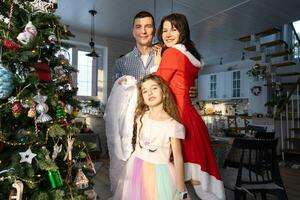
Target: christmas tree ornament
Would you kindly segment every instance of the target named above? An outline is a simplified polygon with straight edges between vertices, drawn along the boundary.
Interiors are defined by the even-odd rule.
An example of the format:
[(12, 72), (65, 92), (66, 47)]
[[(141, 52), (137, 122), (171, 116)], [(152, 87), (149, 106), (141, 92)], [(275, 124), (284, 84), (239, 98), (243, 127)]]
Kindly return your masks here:
[(53, 33), (52, 34), (48, 36), (48, 41), (52, 44), (56, 44), (58, 40), (57, 39), (56, 35)]
[(19, 142), (25, 142), (26, 140), (30, 140), (34, 138), (35, 138), (35, 137), (34, 133), (30, 130), (27, 130), (23, 128), (22, 128), (20, 129), (16, 132), (16, 135)]
[(55, 160), (59, 152), (60, 153), (62, 150), (62, 145), (57, 146), (59, 145), (56, 143), (53, 147), (53, 151), (52, 158), (53, 162)]
[(8, 39), (4, 39), (3, 42), (3, 46), (4, 46), (8, 49), (19, 49), (20, 47), (17, 43)]
[(26, 67), (22, 65), (20, 65), (16, 67), (15, 77), (19, 79), (17, 80), (21, 83), (24, 83), (25, 82), (27, 77), (28, 77), (29, 71), (30, 70)]
[(31, 51), (32, 55), (33, 56), (38, 56), (38, 51), (34, 49)]
[(73, 110), (73, 106), (69, 104), (66, 104), (64, 108), (64, 111), (69, 114), (71, 114)]
[(95, 175), (96, 173), (96, 171), (95, 166), (89, 154), (88, 153), (86, 158), (87, 160), (87, 164), (90, 169), (94, 172)]
[(19, 102), (21, 101), (17, 101), (12, 104), (12, 109), (11, 107), (12, 112), (15, 117), (19, 117), (22, 112), (24, 109), (21, 103)]
[(81, 168), (79, 168), (76, 176), (74, 181), (77, 188), (80, 189), (84, 189), (88, 187), (89, 185), (89, 181), (85, 174), (83, 172)]
[(73, 144), (75, 140), (76, 139), (71, 137), (73, 136), (69, 135), (68, 134), (67, 138), (66, 153), (64, 159), (64, 161), (68, 159), (70, 162), (72, 159), (72, 154)]
[(79, 108), (75, 107), (73, 110), (72, 114), (71, 114), (73, 118), (76, 118), (78, 116), (79, 112)]
[(33, 67), (34, 69), (36, 77), (37, 75), (39, 79), (42, 82), (50, 82), (52, 80), (51, 75), (51, 73), (49, 65), (39, 62)]
[(25, 99), (21, 99), (21, 103), (24, 108), (28, 108), (31, 107), (34, 102), (33, 101), (31, 98), (27, 98)]
[(66, 76), (65, 72), (63, 68), (64, 67), (60, 65), (55, 67), (54, 68), (54, 81), (60, 81)]
[(38, 95), (34, 96), (33, 99), (37, 104), (36, 108), (36, 112), (40, 114), (37, 118), (36, 121), (38, 123), (44, 123), (52, 120), (51, 116), (50, 116), (47, 114), (45, 113), (47, 113), (49, 108), (48, 108), (47, 104), (45, 104), (46, 99), (47, 101), (47, 96), (40, 95), (38, 92)]
[(57, 118), (60, 122), (64, 122), (66, 117), (66, 114), (63, 108), (59, 103), (56, 107), (56, 120)]
[(35, 0), (31, 2), (30, 3), (33, 9), (33, 11), (45, 13), (48, 13), (53, 10), (57, 8), (57, 0), (51, 0), (48, 2), (47, 2), (40, 0)]
[(5, 144), (2, 142), (0, 142), (0, 154), (2, 152), (5, 147)]
[(12, 192), (10, 196), (10, 199), (13, 200), (22, 200), (23, 192), (23, 187), (24, 189), (23, 183), (19, 180), (15, 180), (13, 184), (12, 185), (13, 188), (15, 188), (16, 192)]
[(61, 176), (59, 172), (59, 170), (49, 170), (48, 172), (48, 176), (50, 184), (51, 184), (51, 188), (54, 189), (59, 188), (63, 186), (63, 182)]
[(7, 69), (2, 65), (1, 60), (1, 54), (0, 56), (0, 99), (6, 99), (11, 93), (13, 89), (13, 74)]
[(33, 104), (30, 108), (27, 114), (28, 117), (32, 118), (36, 117), (36, 111), (35, 104)]
[(32, 163), (32, 159), (38, 154), (33, 153), (30, 148), (30, 147), (24, 152), (19, 152), (19, 154), (21, 157), (20, 163), (25, 162), (29, 163), (30, 164)]
[(25, 32), (19, 33), (19, 35), (17, 37), (18, 41), (25, 45), (26, 45), (30, 42), (36, 37), (37, 33), (36, 27), (33, 25), (31, 21), (29, 21), (26, 25), (24, 31)]

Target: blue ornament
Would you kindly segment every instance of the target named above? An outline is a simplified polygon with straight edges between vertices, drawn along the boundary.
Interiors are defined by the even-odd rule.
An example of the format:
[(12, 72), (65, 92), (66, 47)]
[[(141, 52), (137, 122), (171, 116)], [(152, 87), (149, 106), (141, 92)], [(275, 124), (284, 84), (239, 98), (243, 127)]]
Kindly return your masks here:
[(13, 89), (13, 74), (0, 63), (0, 99), (4, 99), (8, 98), (11, 93)]

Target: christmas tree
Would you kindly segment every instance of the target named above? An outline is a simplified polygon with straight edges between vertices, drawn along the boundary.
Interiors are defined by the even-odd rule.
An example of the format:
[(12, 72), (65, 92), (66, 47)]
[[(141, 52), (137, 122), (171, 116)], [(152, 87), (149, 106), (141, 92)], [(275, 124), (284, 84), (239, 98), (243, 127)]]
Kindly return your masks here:
[(89, 185), (85, 174), (90, 175), (95, 171), (93, 164), (88, 153), (88, 149), (95, 147), (75, 140), (75, 135), (80, 130), (74, 126), (74, 119), (78, 111), (78, 101), (74, 98), (77, 90), (72, 84), (72, 73), (77, 72), (68, 61), (67, 45), (63, 42), (72, 36), (67, 26), (62, 24), (59, 17), (54, 14), (57, 4), (53, 1), (47, 1), (36, 0), (32, 1), (18, 0), (0, 0), (0, 7), (0, 199), (87, 199), (83, 189)]

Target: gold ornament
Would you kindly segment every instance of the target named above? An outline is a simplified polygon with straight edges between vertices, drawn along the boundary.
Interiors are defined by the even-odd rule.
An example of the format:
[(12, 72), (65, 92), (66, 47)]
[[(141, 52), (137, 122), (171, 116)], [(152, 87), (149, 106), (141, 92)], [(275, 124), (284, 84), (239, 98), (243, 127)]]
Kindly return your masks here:
[(78, 171), (74, 181), (78, 189), (84, 189), (88, 187), (89, 180), (87, 178), (83, 172), (81, 168), (79, 169), (78, 170)]
[(31, 107), (28, 112), (27, 116), (31, 118), (34, 118), (36, 116), (36, 112), (35, 107)]

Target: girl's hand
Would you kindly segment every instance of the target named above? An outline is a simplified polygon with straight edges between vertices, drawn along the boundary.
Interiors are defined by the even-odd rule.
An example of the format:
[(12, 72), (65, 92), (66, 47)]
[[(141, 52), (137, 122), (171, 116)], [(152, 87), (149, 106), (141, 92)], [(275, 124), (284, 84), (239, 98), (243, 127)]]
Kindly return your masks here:
[(152, 48), (154, 52), (155, 57), (154, 61), (154, 65), (159, 66), (161, 60), (161, 56), (162, 48), (160, 45), (154, 45)]

